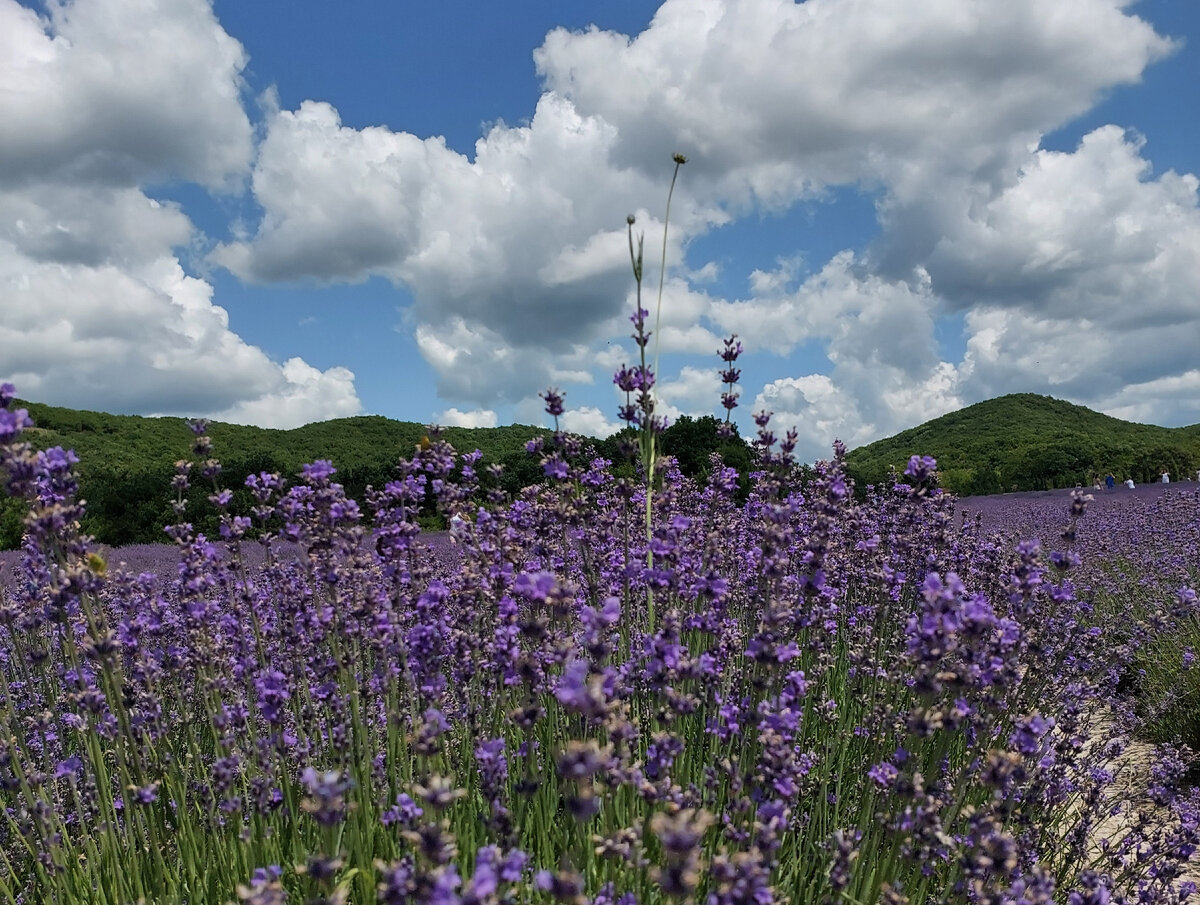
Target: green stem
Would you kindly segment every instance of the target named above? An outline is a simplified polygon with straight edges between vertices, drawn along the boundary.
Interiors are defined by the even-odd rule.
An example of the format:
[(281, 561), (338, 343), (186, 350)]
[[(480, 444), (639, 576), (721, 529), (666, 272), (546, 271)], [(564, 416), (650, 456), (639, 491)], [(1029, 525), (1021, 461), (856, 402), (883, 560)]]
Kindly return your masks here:
[[(647, 549), (647, 569), (653, 570), (654, 559), (651, 547), (652, 535), (652, 508), (654, 479), (657, 454), (654, 419), (651, 413), (642, 429), (646, 432), (646, 481), (645, 526)], [(679, 170), (687, 159), (677, 153), (674, 157), (675, 166), (668, 194), (664, 222), (664, 233), (661, 252), (660, 277), (656, 306), (654, 337), (655, 341), (654, 368), (653, 372), (657, 382), (659, 365), (659, 338), (662, 300), (665, 278), (668, 233), (671, 201)], [(653, 589), (647, 588), (647, 610), (648, 632), (653, 635), (655, 628), (655, 613)], [(652, 386), (648, 391), (653, 401), (654, 390)]]

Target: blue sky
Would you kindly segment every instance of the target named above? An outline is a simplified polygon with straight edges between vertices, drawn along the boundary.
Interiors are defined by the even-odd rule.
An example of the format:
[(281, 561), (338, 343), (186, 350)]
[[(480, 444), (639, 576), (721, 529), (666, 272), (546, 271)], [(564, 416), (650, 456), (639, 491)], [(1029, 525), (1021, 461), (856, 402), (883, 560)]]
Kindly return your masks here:
[(600, 436), (617, 427), (612, 370), (635, 355), (625, 319), (633, 307), (623, 221), (633, 211), (656, 263), (673, 151), (687, 154), (674, 203), (663, 310), (660, 405), (671, 415), (717, 412), (719, 339), (735, 331), (744, 343), (741, 417), (771, 409), (780, 431), (795, 425), (805, 458), (824, 456), (836, 436), (854, 447), (973, 402), (1010, 392), (1043, 392), (1129, 419), (1172, 426), (1200, 421), (1200, 205), (1200, 8), (1190, 0), (930, 0), (902, 12), (889, 0), (690, 0), (686, 2), (328, 3), (311, 0), (88, 0), (51, 4), (0, 0), (0, 141), (0, 376), (37, 401), (118, 412), (200, 415), (280, 427), (363, 412), (419, 421), (476, 425), (543, 421), (537, 392), (550, 383), (567, 391), (567, 427)]

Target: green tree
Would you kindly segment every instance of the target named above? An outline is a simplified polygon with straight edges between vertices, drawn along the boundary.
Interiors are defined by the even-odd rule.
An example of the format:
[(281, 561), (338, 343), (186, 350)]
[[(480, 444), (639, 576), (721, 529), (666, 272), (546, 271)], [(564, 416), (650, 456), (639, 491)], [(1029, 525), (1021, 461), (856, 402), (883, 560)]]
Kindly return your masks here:
[(719, 430), (721, 423), (715, 416), (707, 415), (695, 419), (683, 415), (665, 430), (661, 439), (661, 448), (664, 454), (673, 456), (677, 459), (680, 470), (684, 475), (702, 484), (707, 480), (711, 470), (711, 455), (715, 453), (720, 455), (726, 466), (737, 469), (744, 489), (748, 480), (747, 476), (752, 466), (752, 454), (750, 449), (738, 435), (736, 425), (733, 426), (733, 437), (721, 437)]

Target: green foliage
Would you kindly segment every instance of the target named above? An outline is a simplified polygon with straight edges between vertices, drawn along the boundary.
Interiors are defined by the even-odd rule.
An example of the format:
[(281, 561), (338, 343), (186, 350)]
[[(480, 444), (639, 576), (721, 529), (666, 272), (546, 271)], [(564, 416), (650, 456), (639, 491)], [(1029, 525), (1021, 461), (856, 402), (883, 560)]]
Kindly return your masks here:
[(751, 464), (750, 448), (739, 438), (723, 439), (718, 432), (721, 421), (710, 415), (695, 419), (685, 415), (680, 417), (665, 430), (661, 439), (661, 447), (664, 454), (674, 456), (678, 461), (681, 472), (687, 476), (703, 480), (708, 475), (710, 468), (709, 456), (713, 453), (720, 454), (726, 465), (748, 470)]
[(1200, 425), (1171, 429), (1122, 421), (1067, 402), (1034, 394), (1013, 394), (973, 405), (850, 452), (847, 467), (859, 486), (885, 481), (892, 466), (901, 472), (911, 455), (931, 455), (938, 460), (942, 486), (962, 496), (1091, 485), (1095, 478), (1111, 473), (1120, 481), (1131, 476), (1138, 484), (1157, 480), (1164, 469), (1177, 478), (1194, 474), (1200, 466)]
[[(721, 421), (711, 415), (698, 418), (682, 416), (668, 427), (658, 439), (658, 452), (676, 458), (681, 474), (702, 484), (706, 482), (711, 471), (710, 455), (718, 453), (726, 466), (735, 468), (739, 474), (739, 496), (744, 499), (749, 487), (749, 474), (753, 465), (752, 449), (738, 436), (735, 424), (733, 437), (723, 439), (718, 432)], [(596, 444), (597, 453), (613, 463), (613, 474), (617, 477), (633, 478), (638, 472), (636, 465), (620, 452), (622, 440), (636, 447), (639, 439), (638, 429), (626, 427)]]
[(21, 499), (5, 496), (0, 498), (0, 549), (4, 550), (15, 549), (19, 547), (23, 533), (23, 519), (27, 509), (27, 504)]
[[(100, 542), (111, 546), (164, 541), (163, 527), (174, 521), (170, 484), (175, 461), (189, 457), (193, 438), (183, 418), (114, 415), (21, 402), (37, 425), (22, 435), (38, 449), (60, 446), (77, 451), (82, 496), (88, 507), (82, 528)], [(231, 512), (246, 514), (252, 503), (242, 484), (248, 475), (264, 471), (294, 476), (303, 464), (320, 458), (333, 461), (347, 493), (361, 502), (367, 485), (380, 487), (396, 477), (395, 465), (402, 456), (408, 456), (430, 431), (426, 426), (375, 416), (361, 416), (311, 424), (292, 430), (276, 430), (214, 422), (210, 427), (215, 456), (222, 462), (221, 486), (235, 491)], [(501, 486), (512, 493), (543, 478), (536, 458), (525, 452), (524, 445), (532, 436), (550, 434), (546, 429), (520, 425), (493, 428), (446, 428), (441, 435), (461, 451), (481, 450), (480, 474), (491, 462), (505, 465)], [(199, 530), (211, 535), (217, 530), (217, 514), (204, 500), (213, 490), (197, 480), (189, 495), (188, 515)], [(0, 507), (0, 550), (19, 546), (23, 511), (16, 502), (4, 501)]]
[[(38, 449), (60, 446), (77, 451), (82, 497), (88, 505), (83, 529), (105, 545), (164, 542), (163, 527), (174, 520), (170, 485), (175, 461), (190, 455), (192, 436), (183, 418), (114, 415), (22, 402), (37, 425), (23, 435)], [(243, 487), (246, 476), (265, 471), (294, 476), (303, 464), (318, 459), (331, 459), (348, 494), (362, 503), (367, 486), (381, 487), (396, 476), (395, 465), (401, 456), (408, 456), (430, 432), (428, 427), (378, 416), (362, 416), (309, 424), (289, 431), (213, 422), (209, 430), (216, 457), (222, 462), (221, 486), (235, 491), (231, 512), (246, 514), (253, 504)], [(504, 467), (498, 486), (512, 495), (545, 479), (537, 456), (528, 454), (524, 446), (533, 436), (550, 436), (550, 430), (523, 425), (492, 428), (445, 428), (440, 435), (460, 451), (481, 450), (483, 457), (477, 468), (484, 490), (496, 485), (485, 470), (492, 463)], [(751, 450), (740, 438), (721, 439), (717, 432), (718, 420), (711, 416), (695, 419), (683, 416), (660, 437), (661, 451), (677, 458), (684, 475), (703, 481), (708, 477), (710, 453), (716, 452), (739, 473), (744, 494), (751, 465)], [(216, 512), (204, 501), (212, 489), (199, 480), (189, 493), (188, 515), (199, 530), (212, 535), (217, 529)], [(15, 500), (0, 504), (0, 550), (19, 547), (24, 510)], [(594, 443), (597, 454), (613, 461), (616, 474), (632, 478), (636, 468), (619, 454), (620, 433)], [(429, 527), (441, 527), (433, 515)]]
[[(1093, 583), (1096, 622), (1129, 647), (1133, 655), (1121, 678), (1121, 688), (1133, 696), (1138, 716), (1143, 720), (1139, 734), (1155, 744), (1185, 744), (1192, 750), (1191, 781), (1200, 782), (1200, 693), (1200, 615), (1193, 606), (1182, 605), (1155, 572), (1145, 569), (1147, 558), (1143, 550), (1140, 562), (1126, 556), (1115, 556), (1096, 571), (1103, 577)], [(1200, 566), (1190, 568), (1182, 583), (1193, 588), (1200, 585)], [(1171, 537), (1178, 538), (1173, 525), (1168, 530)]]
[(1137, 651), (1132, 684), (1137, 696), (1140, 714), (1145, 720), (1145, 734), (1154, 743), (1184, 743), (1194, 751), (1200, 751), (1200, 660), (1200, 623), (1195, 614), (1189, 614), (1154, 638), (1152, 642)]
[[(1154, 481), (1165, 468), (1177, 479), (1200, 469), (1200, 425), (1174, 429), (1128, 423), (1049, 397), (1018, 393), (975, 405), (850, 452), (848, 467), (859, 488), (886, 480), (890, 466), (902, 470), (911, 454), (934, 455), (938, 460), (943, 486), (964, 496), (1089, 484), (1111, 471), (1119, 480)], [(162, 541), (162, 526), (172, 522), (170, 480), (174, 461), (188, 455), (192, 438), (183, 419), (112, 415), (22, 402), (37, 424), (25, 435), (38, 449), (60, 445), (80, 455), (81, 494), (89, 506), (84, 528), (104, 544), (117, 545)], [(302, 464), (321, 457), (332, 460), (349, 495), (361, 501), (367, 485), (381, 486), (395, 476), (394, 463), (421, 442), (429, 428), (378, 416), (363, 416), (316, 423), (288, 431), (218, 423), (210, 426), (215, 452), (223, 463), (222, 486), (235, 490), (234, 511), (245, 511), (251, 503), (241, 487), (246, 476), (263, 470), (294, 476)], [(485, 468), (494, 462), (504, 466), (499, 486), (511, 494), (544, 479), (537, 459), (523, 448), (531, 436), (550, 434), (546, 429), (515, 425), (496, 428), (447, 428), (442, 435), (460, 451), (479, 449), (484, 455), (478, 469), (486, 489), (492, 485)], [(751, 451), (741, 438), (720, 439), (713, 416), (683, 417), (669, 427), (660, 438), (662, 452), (676, 457), (684, 474), (703, 482), (709, 471), (709, 454), (716, 452), (741, 474), (744, 489), (751, 466)], [(10, 502), (0, 509), (0, 550), (18, 545), (23, 513)], [(617, 474), (632, 478), (636, 469), (617, 449), (624, 432), (595, 443), (598, 454), (613, 461)], [(195, 488), (190, 509), (201, 531), (215, 530), (215, 515), (203, 502), (209, 488)]]
[(725, 465), (736, 469), (739, 473), (739, 498), (744, 500), (749, 488), (749, 473), (753, 464), (752, 450), (738, 435), (734, 424), (734, 437), (722, 438), (718, 432), (721, 421), (713, 416), (709, 415), (696, 419), (683, 415), (663, 432), (661, 441), (663, 453), (677, 458), (682, 474), (703, 484), (710, 474), (710, 456), (714, 453), (719, 454)]

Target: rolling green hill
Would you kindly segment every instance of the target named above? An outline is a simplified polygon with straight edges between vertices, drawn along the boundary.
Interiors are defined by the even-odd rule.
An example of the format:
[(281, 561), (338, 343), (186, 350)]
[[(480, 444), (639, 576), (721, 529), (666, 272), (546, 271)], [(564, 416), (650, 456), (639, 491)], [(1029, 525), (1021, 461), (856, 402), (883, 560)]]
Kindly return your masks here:
[[(1173, 429), (1130, 423), (1046, 396), (1017, 393), (974, 405), (849, 452), (848, 467), (858, 486), (886, 481), (891, 466), (901, 471), (912, 454), (937, 457), (943, 486), (961, 496), (1090, 484), (1096, 474), (1132, 477), (1139, 483), (1155, 480), (1164, 468), (1175, 477), (1194, 476), (1200, 465), (1200, 425)], [(163, 541), (162, 527), (172, 521), (170, 484), (174, 462), (189, 455), (192, 440), (184, 419), (113, 415), (23, 402), (37, 425), (25, 435), (38, 449), (59, 446), (75, 450), (80, 458), (81, 496), (88, 502), (85, 529), (103, 543), (114, 545)], [(381, 486), (394, 477), (397, 459), (409, 455), (427, 432), (426, 426), (375, 416), (361, 416), (311, 424), (292, 430), (274, 430), (215, 422), (209, 427), (215, 455), (223, 464), (222, 486), (235, 490), (234, 511), (248, 509), (249, 498), (241, 488), (246, 475), (266, 470), (294, 476), (302, 464), (319, 458), (332, 459), (349, 494), (360, 500), (366, 485)], [(542, 478), (536, 459), (525, 452), (524, 443), (546, 429), (516, 425), (494, 428), (446, 428), (443, 435), (462, 453), (478, 449), (484, 454), (479, 471), (493, 462), (505, 465), (504, 488), (510, 492)], [(711, 419), (682, 419), (665, 434), (662, 449), (678, 457), (685, 474), (700, 474), (707, 467), (707, 453), (716, 449), (744, 473), (750, 469), (749, 450), (739, 441), (717, 444)], [(19, 543), (21, 508), (13, 501), (0, 499), (0, 550)], [(201, 531), (215, 531), (215, 517), (203, 500), (211, 488), (197, 488), (189, 512)], [(598, 452), (616, 461), (616, 440), (596, 442)]]
[[(88, 502), (85, 529), (103, 543), (114, 545), (164, 541), (162, 528), (173, 520), (170, 485), (175, 461), (189, 457), (192, 437), (184, 418), (127, 416), (76, 410), (26, 402), (13, 403), (28, 410), (36, 426), (22, 436), (39, 449), (57, 446), (75, 450), (80, 459), (81, 496)], [(319, 458), (332, 460), (348, 493), (359, 500), (366, 485), (380, 486), (395, 477), (395, 465), (401, 456), (409, 456), (429, 430), (424, 426), (374, 415), (313, 423), (293, 430), (276, 430), (214, 422), (210, 426), (214, 456), (223, 463), (222, 487), (241, 488), (246, 475), (268, 470), (295, 476), (301, 465)], [(493, 428), (445, 428), (442, 436), (464, 453), (478, 448), (484, 455), (479, 470), (491, 463), (504, 463), (509, 484), (520, 487), (541, 477), (536, 461), (525, 452), (524, 445), (532, 436), (550, 434), (546, 429), (518, 425)], [(20, 535), (18, 508), (11, 502), (0, 501), (0, 549), (15, 547)], [(202, 530), (214, 530), (200, 515), (210, 509), (201, 503), (210, 487), (196, 493), (193, 511)], [(235, 496), (235, 507), (250, 503)]]
[(1138, 483), (1156, 480), (1164, 468), (1175, 478), (1195, 475), (1200, 465), (1200, 425), (1180, 428), (1165, 428), (1122, 421), (1067, 402), (1034, 394), (1012, 394), (970, 406), (852, 451), (848, 457), (850, 470), (859, 485), (884, 481), (891, 465), (902, 471), (911, 454), (930, 455), (937, 459), (943, 486), (956, 493), (966, 495), (1090, 485), (1095, 475), (1113, 474), (1119, 481), (1131, 476)]
[[(87, 502), (84, 529), (102, 543), (114, 546), (165, 541), (163, 527), (173, 522), (171, 481), (176, 460), (189, 458), (193, 439), (184, 418), (115, 415), (56, 407), (37, 403), (14, 402), (29, 411), (35, 425), (22, 436), (39, 449), (61, 446), (79, 455), (80, 497)], [(247, 475), (264, 471), (294, 477), (302, 465), (317, 459), (331, 459), (348, 494), (362, 503), (366, 486), (381, 487), (395, 477), (398, 459), (410, 456), (429, 430), (423, 425), (375, 416), (361, 416), (314, 423), (291, 430), (275, 430), (213, 422), (209, 428), (214, 456), (222, 462), (221, 487), (235, 491), (231, 511), (245, 515), (252, 504), (243, 484)], [(486, 466), (504, 465), (501, 488), (511, 493), (543, 479), (538, 457), (529, 455), (524, 444), (535, 435), (550, 436), (548, 429), (520, 425), (491, 428), (445, 428), (441, 434), (462, 454), (478, 449), (483, 454), (476, 471), (487, 486)], [(751, 466), (749, 449), (737, 439), (721, 441), (717, 436), (715, 418), (681, 418), (663, 434), (661, 450), (677, 457), (684, 474), (701, 477), (708, 469), (708, 453), (716, 451), (745, 476)], [(24, 505), (0, 496), (0, 550), (19, 546)], [(189, 519), (210, 536), (217, 528), (216, 515), (205, 499), (213, 488), (197, 486), (189, 496)], [(615, 437), (593, 443), (597, 453), (614, 461), (622, 461)], [(628, 463), (622, 471), (633, 474)]]

